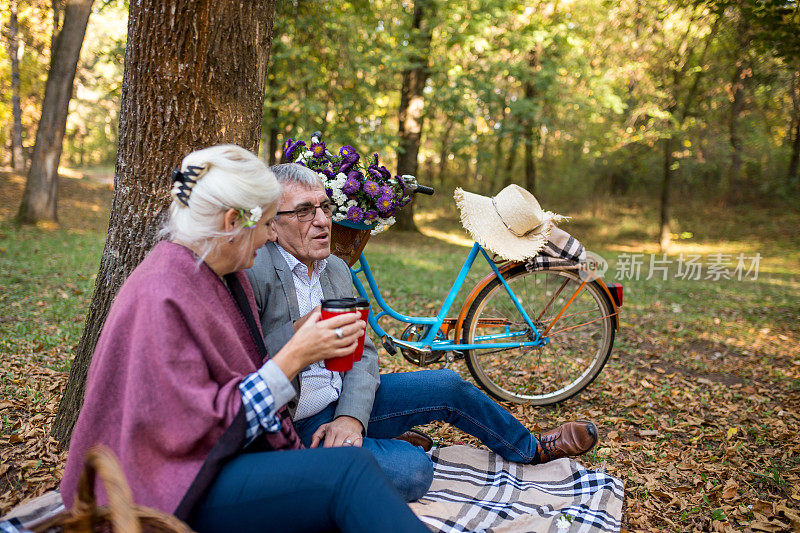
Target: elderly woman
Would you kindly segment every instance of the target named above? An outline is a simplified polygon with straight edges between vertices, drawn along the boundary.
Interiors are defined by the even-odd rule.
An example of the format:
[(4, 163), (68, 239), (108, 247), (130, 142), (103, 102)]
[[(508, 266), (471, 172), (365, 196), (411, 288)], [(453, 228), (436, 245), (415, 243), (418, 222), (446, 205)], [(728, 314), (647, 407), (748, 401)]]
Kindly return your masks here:
[[(167, 239), (157, 244), (121, 287), (103, 328), (89, 372), (84, 405), (74, 431), (61, 490), (66, 506), (72, 505), (85, 452), (94, 444), (104, 444), (117, 454), (137, 503), (178, 515), (200, 531), (375, 531), (428, 531), (404, 503), (368, 453), (360, 448), (332, 448), (304, 450), (284, 406), (295, 393), (288, 381), (309, 364), (349, 353), (366, 325), (352, 313), (321, 321), (317, 311), (280, 350), (264, 346), (251, 288), (243, 270), (252, 266), (257, 250), (274, 237), (272, 222), (281, 190), (270, 170), (255, 156), (238, 146), (224, 145), (193, 152), (183, 160), (181, 170), (174, 173), (173, 200), (163, 234)], [(265, 382), (286, 384), (279, 390), (270, 390)]]

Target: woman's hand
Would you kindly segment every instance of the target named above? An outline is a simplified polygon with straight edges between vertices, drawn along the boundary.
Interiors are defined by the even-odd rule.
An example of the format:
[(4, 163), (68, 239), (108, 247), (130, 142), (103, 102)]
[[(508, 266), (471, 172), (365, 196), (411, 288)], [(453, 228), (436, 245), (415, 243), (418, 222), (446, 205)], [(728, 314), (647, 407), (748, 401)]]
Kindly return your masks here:
[(353, 352), (356, 348), (359, 337), (363, 334), (366, 324), (360, 317), (359, 313), (345, 313), (321, 321), (321, 312), (316, 308), (308, 316), (287, 344), (272, 358), (291, 381), (300, 370), (309, 365), (325, 359), (345, 356)]

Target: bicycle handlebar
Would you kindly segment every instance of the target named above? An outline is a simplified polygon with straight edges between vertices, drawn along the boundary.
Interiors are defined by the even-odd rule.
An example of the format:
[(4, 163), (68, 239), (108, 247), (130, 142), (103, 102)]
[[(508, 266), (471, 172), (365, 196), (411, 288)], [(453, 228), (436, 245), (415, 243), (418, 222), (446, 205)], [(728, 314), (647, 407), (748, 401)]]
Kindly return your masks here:
[(435, 191), (432, 187), (417, 185), (417, 186), (414, 192), (416, 193), (428, 195), (433, 195)]

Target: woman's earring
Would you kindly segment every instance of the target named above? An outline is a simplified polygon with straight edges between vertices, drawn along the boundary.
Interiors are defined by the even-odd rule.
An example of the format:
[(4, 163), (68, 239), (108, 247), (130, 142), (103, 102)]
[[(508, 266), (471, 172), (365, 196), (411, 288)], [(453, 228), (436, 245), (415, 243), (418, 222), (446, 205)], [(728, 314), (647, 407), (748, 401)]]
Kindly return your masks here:
[(235, 238), (231, 237), (228, 239), (228, 243), (231, 244), (232, 244), (234, 239)]

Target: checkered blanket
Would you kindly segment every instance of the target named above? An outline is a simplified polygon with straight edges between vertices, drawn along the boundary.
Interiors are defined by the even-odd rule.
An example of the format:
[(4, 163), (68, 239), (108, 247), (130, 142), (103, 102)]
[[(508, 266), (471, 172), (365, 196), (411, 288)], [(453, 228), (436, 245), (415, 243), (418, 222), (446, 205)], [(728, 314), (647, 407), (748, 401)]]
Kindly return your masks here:
[(621, 481), (600, 471), (587, 470), (574, 461), (567, 459), (556, 460), (542, 465), (523, 465), (506, 461), (494, 453), (466, 446), (452, 446), (433, 450), (431, 454), (435, 466), (434, 481), (428, 493), (418, 501), (411, 504), (412, 510), (434, 531), (450, 533), (473, 532), (501, 533), (524, 532), (551, 532), (555, 533), (620, 531), (624, 488)]
[(578, 268), (580, 262), (586, 260), (586, 251), (582, 244), (568, 233), (553, 225), (549, 239), (545, 246), (539, 254), (527, 260), (525, 264), (528, 271), (559, 268)]

